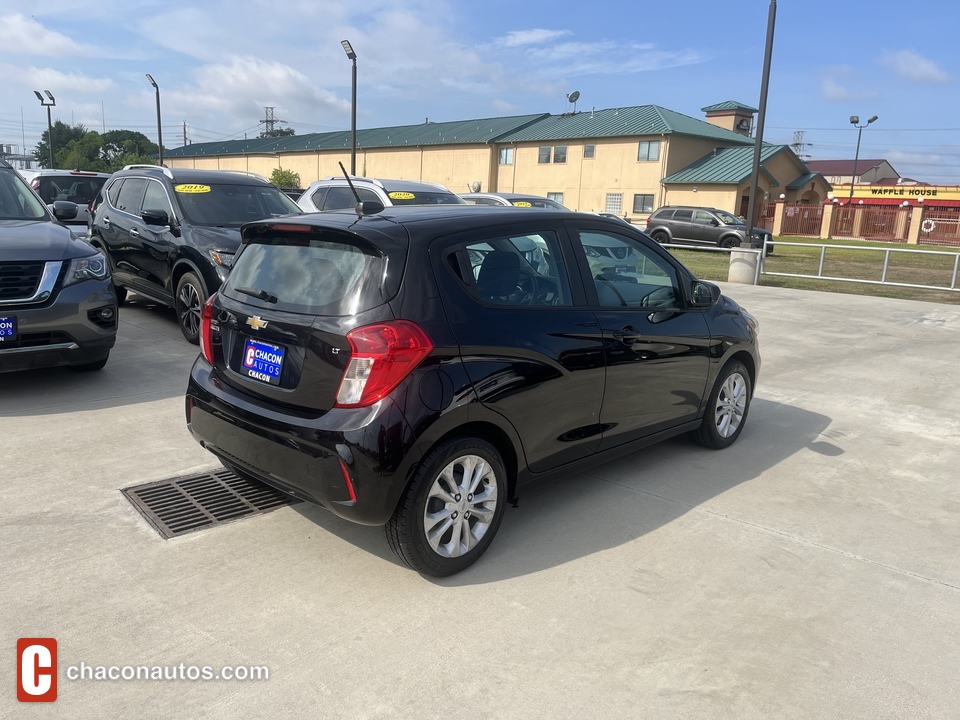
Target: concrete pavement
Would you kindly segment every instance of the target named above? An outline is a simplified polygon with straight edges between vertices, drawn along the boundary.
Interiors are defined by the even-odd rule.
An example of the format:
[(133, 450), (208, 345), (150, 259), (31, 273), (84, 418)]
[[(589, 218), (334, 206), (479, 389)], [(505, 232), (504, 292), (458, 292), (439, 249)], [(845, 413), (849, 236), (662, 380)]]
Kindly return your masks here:
[[(484, 558), (463, 574), (439, 582), (423, 578), (395, 563), (378, 528), (353, 526), (318, 508), (299, 505), (164, 542), (118, 491), (122, 487), (218, 466), (184, 429), (182, 393), (196, 349), (183, 341), (169, 312), (138, 301), (122, 308), (120, 340), (102, 373), (36, 372), (0, 376), (0, 568), (0, 645), (10, 653), (0, 684), (0, 717), (129, 718), (178, 717), (469, 718), (960, 718), (960, 522), (959, 309), (947, 305), (726, 284), (728, 292), (761, 320), (763, 369), (745, 433), (732, 449), (712, 453), (681, 438), (579, 473), (523, 489), (519, 509), (508, 508), (500, 534)], [(69, 681), (64, 669), (82, 662), (91, 665), (268, 665), (267, 681)], [(14, 696), (13, 655), (17, 637), (55, 637), (59, 643), (59, 699), (51, 705), (22, 706)]]

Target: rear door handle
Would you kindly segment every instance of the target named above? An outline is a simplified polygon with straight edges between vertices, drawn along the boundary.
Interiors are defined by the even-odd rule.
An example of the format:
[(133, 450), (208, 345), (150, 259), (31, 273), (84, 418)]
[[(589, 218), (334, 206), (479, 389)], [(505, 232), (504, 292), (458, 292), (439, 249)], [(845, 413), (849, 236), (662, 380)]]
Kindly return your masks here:
[(139, 237), (141, 235), (140, 234), (137, 228), (131, 228), (129, 232), (131, 236), (135, 237)]
[(111, 222), (108, 216), (104, 216), (103, 219), (103, 224), (107, 226), (110, 226)]

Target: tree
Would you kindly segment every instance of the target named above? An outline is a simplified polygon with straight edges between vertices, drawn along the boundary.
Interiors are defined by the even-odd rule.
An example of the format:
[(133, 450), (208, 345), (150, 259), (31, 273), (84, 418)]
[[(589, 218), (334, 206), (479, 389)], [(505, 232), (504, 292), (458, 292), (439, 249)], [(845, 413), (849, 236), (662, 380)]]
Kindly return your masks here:
[(294, 136), (296, 132), (294, 128), (274, 128), (273, 130), (267, 131), (262, 131), (258, 137), (262, 138), (285, 137), (290, 136)]
[(279, 188), (300, 188), (301, 179), (299, 174), (291, 170), (276, 168), (271, 172), (270, 181)]
[[(52, 124), (53, 146), (55, 153), (54, 161), (56, 162), (59, 151), (72, 141), (81, 139), (87, 132), (86, 128), (81, 124), (70, 126), (58, 119)], [(41, 167), (48, 167), (50, 154), (49, 149), (50, 129), (42, 131), (41, 138), (34, 151), (34, 155)]]

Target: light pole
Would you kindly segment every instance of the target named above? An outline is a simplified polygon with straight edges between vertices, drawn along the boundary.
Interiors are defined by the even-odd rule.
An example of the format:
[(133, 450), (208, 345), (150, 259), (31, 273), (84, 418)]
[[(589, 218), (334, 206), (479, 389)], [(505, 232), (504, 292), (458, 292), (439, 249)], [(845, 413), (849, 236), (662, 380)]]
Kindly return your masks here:
[(357, 145), (356, 136), (356, 116), (357, 94), (357, 56), (348, 40), (343, 40), (341, 44), (347, 56), (352, 62), (352, 91), (351, 114), (351, 175), (356, 175), (356, 149)]
[(868, 119), (866, 123), (862, 125), (857, 124), (860, 123), (859, 116), (850, 116), (850, 123), (858, 128), (858, 137), (852, 176), (849, 196), (849, 200), (852, 202), (854, 190), (854, 185), (857, 175), (857, 168), (862, 130), (864, 128), (878, 119), (878, 116), (875, 115)]
[(44, 92), (49, 100), (49, 102), (46, 101), (39, 91), (34, 91), (42, 106), (47, 108), (48, 124), (48, 142), (50, 169), (54, 169), (54, 156), (52, 130), (52, 126), (51, 107), (56, 105), (55, 99), (49, 90), (45, 90)]
[(147, 73), (146, 77), (155, 90), (156, 98), (157, 127), (158, 133), (158, 165), (163, 166), (163, 161), (162, 134), (161, 121), (160, 89), (151, 74)]

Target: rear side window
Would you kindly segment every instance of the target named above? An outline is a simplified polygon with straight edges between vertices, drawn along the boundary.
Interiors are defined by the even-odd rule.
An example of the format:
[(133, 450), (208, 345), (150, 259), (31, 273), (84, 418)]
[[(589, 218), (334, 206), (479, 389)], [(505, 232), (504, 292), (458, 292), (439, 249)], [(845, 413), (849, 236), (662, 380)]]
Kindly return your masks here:
[(362, 312), (384, 303), (381, 288), (385, 264), (384, 258), (373, 249), (359, 247), (337, 233), (329, 233), (325, 238), (295, 239), (279, 238), (269, 241), (252, 243), (244, 248), (221, 291), (225, 295), (239, 301), (269, 309), (316, 315), (343, 316)]
[(477, 299), (486, 304), (520, 307), (541, 306), (568, 306), (572, 304), (570, 291), (557, 237), (552, 231), (522, 235), (495, 237), (459, 246), (448, 258), (450, 268)]
[(117, 207), (119, 193), (124, 180), (121, 178), (111, 184), (107, 190), (107, 196), (111, 205)]
[(675, 214), (673, 219), (680, 221), (692, 221), (693, 213), (691, 210), (676, 210)]

